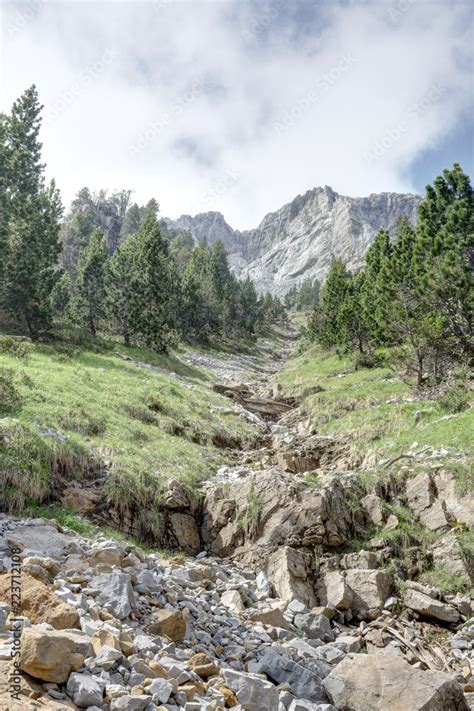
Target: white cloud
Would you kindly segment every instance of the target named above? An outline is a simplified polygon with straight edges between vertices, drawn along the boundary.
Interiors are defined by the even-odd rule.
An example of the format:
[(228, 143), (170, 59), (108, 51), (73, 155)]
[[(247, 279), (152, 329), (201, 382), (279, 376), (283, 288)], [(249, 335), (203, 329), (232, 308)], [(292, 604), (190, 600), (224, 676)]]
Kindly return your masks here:
[(44, 157), (67, 202), (80, 187), (133, 188), (139, 202), (156, 195), (163, 214), (174, 217), (184, 212), (219, 209), (234, 227), (251, 228), (268, 212), (313, 186), (328, 184), (343, 194), (360, 195), (378, 191), (414, 189), (403, 175), (420, 153), (448, 136), (470, 104), (468, 2), (445, 3), (434, 0), (371, 0), (321, 4), (315, 13), (315, 3), (279, 0), (261, 5), (241, 0), (118, 2), (48, 2), (44, 0), (2, 4), (1, 109), (8, 110), (13, 100), (34, 81), (45, 106)]

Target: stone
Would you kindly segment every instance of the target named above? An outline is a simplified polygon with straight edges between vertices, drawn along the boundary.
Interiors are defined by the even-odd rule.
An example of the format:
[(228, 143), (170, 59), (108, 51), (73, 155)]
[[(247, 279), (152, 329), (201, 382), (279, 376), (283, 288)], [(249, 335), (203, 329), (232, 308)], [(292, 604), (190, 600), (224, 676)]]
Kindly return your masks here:
[(199, 653), (192, 656), (189, 660), (189, 665), (195, 674), (206, 680), (210, 677), (218, 675), (220, 670), (219, 666), (216, 661), (204, 653)]
[(115, 634), (105, 628), (101, 628), (92, 635), (91, 642), (95, 654), (99, 654), (101, 650), (104, 646), (107, 646), (121, 652), (122, 650), (119, 637), (120, 633), (117, 629)]
[(21, 644), (21, 670), (36, 678), (49, 682), (64, 683), (68, 678), (70, 673), (77, 670), (91, 651), (90, 638), (82, 632), (70, 630), (66, 631), (45, 630), (32, 627), (23, 629)]
[(460, 617), (459, 611), (453, 606), (433, 598), (422, 592), (409, 588), (403, 593), (403, 601), (406, 606), (421, 615), (427, 617), (441, 621), (451, 623), (455, 623), (459, 621)]
[(238, 613), (242, 611), (244, 607), (241, 596), (237, 590), (228, 590), (221, 594), (221, 602), (233, 612)]
[(383, 608), (385, 601), (390, 593), (392, 585), (392, 579), (388, 572), (381, 570), (364, 570), (354, 569), (346, 571), (345, 576), (345, 581), (352, 592), (351, 608), (354, 614), (360, 619), (365, 619), (369, 620), (374, 619), (378, 616)]
[(310, 607), (316, 604), (316, 599), (309, 578), (309, 573), (306, 561), (302, 554), (288, 546), (281, 546), (268, 556), (266, 563), (265, 570), (266, 577), (273, 586), (278, 597), (286, 601), (298, 600)]
[(464, 554), (455, 531), (451, 531), (438, 539), (432, 549), (433, 563), (443, 567), (451, 573), (464, 577), (467, 581), (474, 582), (474, 574), (473, 567)]
[(334, 640), (335, 636), (331, 628), (330, 621), (325, 615), (310, 612), (306, 613), (300, 613), (295, 616), (293, 625), (306, 634), (309, 639), (319, 639), (326, 642)]
[(67, 692), (77, 706), (84, 708), (95, 705), (102, 705), (102, 701), (104, 688), (104, 683), (99, 683), (96, 678), (89, 674), (73, 672), (69, 677), (67, 684)]
[(173, 692), (174, 688), (173, 684), (166, 680), (161, 678), (157, 678), (152, 681), (146, 688), (147, 693), (151, 694), (154, 702), (163, 703), (167, 703), (170, 697)]
[(270, 682), (265, 680), (259, 676), (229, 669), (224, 669), (222, 674), (228, 687), (233, 691), (239, 702), (246, 711), (277, 711), (279, 700), (279, 694), (275, 686)]
[(110, 706), (110, 711), (144, 711), (150, 703), (151, 696), (147, 695), (132, 695), (126, 694), (112, 699)]
[(257, 610), (252, 610), (247, 618), (254, 622), (260, 622), (263, 624), (286, 629), (288, 628), (288, 623), (283, 614), (287, 608), (288, 602), (278, 600), (269, 604), (265, 607)]
[(449, 524), (446, 514), (444, 503), (436, 498), (436, 487), (430, 474), (423, 472), (413, 477), (408, 479), (406, 483), (406, 492), (407, 502), (409, 507), (427, 528), (431, 530), (437, 530), (446, 526)]
[(96, 592), (96, 598), (98, 602), (108, 610), (117, 618), (122, 620), (128, 617), (135, 606), (134, 595), (130, 575), (115, 569), (108, 573), (104, 573), (94, 576), (89, 585), (90, 589)]
[(94, 567), (99, 564), (106, 564), (112, 566), (121, 566), (123, 561), (124, 555), (122, 551), (117, 546), (110, 546), (106, 547), (98, 547), (93, 550), (89, 558), (90, 565)]
[(415, 668), (394, 654), (366, 654), (349, 655), (322, 681), (330, 700), (339, 709), (350, 709), (354, 711), (439, 711), (469, 711), (461, 686), (455, 679), (442, 672), (425, 671)]
[(152, 620), (148, 627), (149, 631), (155, 634), (166, 635), (171, 641), (180, 641), (184, 639), (186, 632), (186, 622), (182, 610), (167, 609), (158, 610), (153, 613)]
[(437, 499), (432, 506), (422, 511), (419, 516), (422, 523), (429, 529), (435, 531), (445, 528), (449, 525), (449, 521), (447, 517), (444, 503)]
[(288, 655), (282, 655), (269, 651), (263, 655), (260, 661), (260, 667), (271, 680), (280, 685), (285, 683), (289, 684), (290, 689), (294, 696), (301, 697), (316, 702), (324, 701), (326, 698), (324, 689), (321, 682), (324, 671), (318, 675), (296, 662)]
[(370, 521), (375, 525), (379, 527), (384, 525), (387, 515), (383, 500), (378, 496), (374, 494), (369, 494), (361, 499), (361, 503), (367, 514)]
[[(50, 624), (56, 629), (70, 629), (79, 627), (79, 619), (77, 610), (68, 604), (61, 601), (57, 595), (42, 581), (26, 573), (22, 573), (21, 581), (22, 591), (22, 612), (33, 624), (44, 623)], [(9, 601), (11, 594), (10, 590), (11, 578), (9, 574), (0, 575), (0, 600)]]
[(346, 582), (345, 575), (337, 570), (326, 574), (318, 587), (319, 598), (322, 605), (332, 605), (337, 609), (342, 610), (346, 610), (351, 608), (353, 596), (353, 592)]

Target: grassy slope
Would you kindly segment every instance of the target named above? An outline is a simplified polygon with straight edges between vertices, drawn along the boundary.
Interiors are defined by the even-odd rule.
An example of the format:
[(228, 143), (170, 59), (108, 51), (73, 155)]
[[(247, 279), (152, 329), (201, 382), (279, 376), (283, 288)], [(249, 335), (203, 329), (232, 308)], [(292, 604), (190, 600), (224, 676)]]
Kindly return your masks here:
[[(196, 483), (210, 476), (219, 464), (229, 459), (229, 452), (222, 448), (222, 444), (252, 441), (253, 428), (240, 417), (221, 415), (216, 408), (227, 404), (225, 400), (209, 390), (207, 373), (188, 366), (176, 358), (158, 355), (144, 349), (120, 347), (120, 352), (155, 366), (156, 370), (140, 367), (119, 357), (112, 351), (97, 352), (60, 347), (37, 346), (27, 358), (19, 358), (7, 352), (0, 352), (0, 369), (13, 369), (15, 386), (22, 398), (21, 406), (0, 414), (0, 462), (4, 479), (3, 493), (7, 501), (3, 505), (19, 509), (26, 499), (47, 500), (56, 474), (66, 471), (68, 477), (83, 477), (94, 459), (111, 463), (106, 492), (113, 498), (126, 500), (132, 492), (138, 502), (159, 502), (159, 484), (169, 478), (179, 478), (192, 489)], [(66, 438), (63, 442), (55, 433)]]
[[(414, 397), (410, 388), (385, 368), (354, 370), (350, 357), (341, 358), (314, 346), (290, 362), (277, 376), (285, 394), (300, 396), (304, 410), (313, 422), (318, 433), (340, 435), (350, 441), (355, 449), (364, 455), (370, 451), (375, 452), (377, 460), (407, 451), (412, 445), (417, 452), (427, 445), (437, 448), (452, 448), (452, 454), (462, 454), (461, 458), (449, 456), (443, 460), (443, 468), (451, 470), (456, 477), (460, 492), (474, 489), (474, 480), (472, 468), (472, 446), (474, 427), (474, 410), (473, 406), (459, 413), (447, 415), (436, 400), (404, 401)], [(409, 561), (411, 546), (420, 546), (424, 550), (443, 534), (430, 532), (420, 524), (409, 510), (399, 505), (390, 506), (400, 523), (395, 529), (378, 528), (368, 532), (368, 541), (353, 541), (354, 549), (367, 546), (371, 539), (383, 539), (387, 545), (392, 545), (401, 560)], [(427, 562), (422, 580), (453, 593), (467, 591), (470, 587), (468, 580), (447, 570), (442, 566), (432, 566)], [(474, 562), (474, 531), (460, 530), (457, 535), (466, 556)], [(360, 473), (361, 483), (368, 489), (373, 481), (386, 476), (382, 468), (376, 467)], [(420, 472), (419, 466), (410, 467), (404, 459), (398, 465), (408, 476)], [(320, 385), (325, 391), (315, 394), (309, 394), (310, 389)], [(415, 420), (416, 411), (424, 412), (419, 420)]]
[[(361, 453), (376, 449), (383, 456), (389, 456), (406, 450), (414, 443), (418, 443), (416, 448), (421, 449), (425, 445), (436, 447), (452, 447), (461, 453), (470, 453), (472, 446), (472, 434), (474, 430), (474, 411), (472, 407), (459, 413), (447, 415), (435, 401), (427, 400), (411, 402), (404, 401), (413, 397), (413, 391), (387, 368), (365, 369), (354, 371), (350, 357), (341, 358), (336, 355), (325, 353), (316, 345), (286, 365), (278, 377), (286, 394), (303, 396), (303, 407), (311, 417), (319, 434), (334, 434), (348, 437)], [(305, 396), (305, 392), (317, 385), (323, 386), (324, 392)], [(422, 412), (417, 423), (414, 416), (418, 410)]]

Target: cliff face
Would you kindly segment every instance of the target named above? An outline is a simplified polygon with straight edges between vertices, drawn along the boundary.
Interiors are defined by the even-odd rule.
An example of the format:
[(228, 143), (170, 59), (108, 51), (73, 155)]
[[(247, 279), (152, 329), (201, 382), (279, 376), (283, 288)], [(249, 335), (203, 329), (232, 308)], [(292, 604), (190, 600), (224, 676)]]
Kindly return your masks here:
[(417, 210), (421, 197), (411, 194), (381, 193), (362, 198), (343, 197), (326, 186), (313, 189), (265, 217), (256, 229), (240, 232), (232, 229), (220, 213), (212, 212), (193, 216), (184, 215), (175, 221), (168, 220), (169, 225), (189, 231), (197, 241), (203, 237), (207, 237), (209, 244), (220, 238), (228, 250), (231, 265), (236, 274), (243, 279), (249, 275), (260, 291), (270, 290), (274, 294), (283, 295), (293, 286), (308, 278), (323, 279), (327, 272), (332, 256), (343, 258), (350, 269), (362, 265), (365, 252), (379, 228), (386, 228), (393, 234), (398, 219), (404, 215), (414, 224)]

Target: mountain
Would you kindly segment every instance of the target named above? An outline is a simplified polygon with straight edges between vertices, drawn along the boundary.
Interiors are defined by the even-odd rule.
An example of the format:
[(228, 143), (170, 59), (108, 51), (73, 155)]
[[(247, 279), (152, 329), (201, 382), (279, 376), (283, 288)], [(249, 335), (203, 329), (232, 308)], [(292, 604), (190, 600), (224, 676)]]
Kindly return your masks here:
[(219, 212), (202, 213), (195, 216), (184, 215), (176, 220), (166, 220), (170, 226), (189, 231), (197, 242), (205, 236), (210, 244), (219, 239), (224, 242), (233, 271), (241, 278), (250, 277), (260, 291), (270, 291), (281, 296), (294, 286), (309, 278), (322, 280), (327, 273), (332, 256), (343, 258), (349, 268), (358, 268), (363, 262), (364, 255), (379, 228), (386, 228), (393, 234), (398, 219), (404, 215), (414, 224), (421, 197), (413, 194), (382, 193), (360, 198), (356, 198), (340, 195), (327, 186), (309, 190), (303, 195), (299, 195), (275, 212), (267, 214), (257, 228), (241, 232), (233, 229)]

